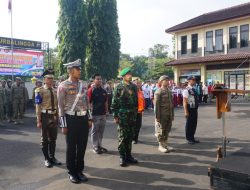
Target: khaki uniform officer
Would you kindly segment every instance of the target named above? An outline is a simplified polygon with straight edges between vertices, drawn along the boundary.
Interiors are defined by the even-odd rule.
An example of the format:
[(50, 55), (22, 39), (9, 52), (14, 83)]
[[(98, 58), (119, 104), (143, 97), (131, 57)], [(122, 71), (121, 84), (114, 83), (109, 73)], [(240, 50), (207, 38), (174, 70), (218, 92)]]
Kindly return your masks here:
[(169, 80), (168, 76), (164, 75), (159, 78), (159, 82), (160, 88), (156, 90), (154, 98), (155, 122), (156, 134), (159, 145), (159, 151), (165, 153), (170, 151), (174, 149), (168, 145), (168, 138), (172, 125), (172, 121), (174, 118), (174, 110), (172, 93), (170, 89), (168, 88), (169, 82), (168, 84)]
[(67, 67), (67, 71), (69, 75), (68, 79), (60, 83), (57, 90), (58, 103), (59, 109), (60, 123), (62, 128), (62, 132), (66, 135), (66, 163), (68, 171), (70, 181), (73, 183), (85, 182), (89, 179), (82, 173), (84, 169), (84, 157), (88, 140), (89, 127), (92, 125), (90, 115), (86, 114), (89, 112), (89, 108), (87, 92), (87, 84), (80, 80), (81, 74), (81, 60), (79, 59), (75, 61), (64, 65)]
[(43, 74), (45, 85), (35, 90), (35, 101), (36, 105), (37, 123), (37, 128), (41, 128), (41, 143), (42, 151), (44, 155), (45, 159), (45, 166), (49, 168), (53, 166), (53, 164), (56, 165), (61, 165), (61, 161), (60, 163), (55, 157), (55, 154), (56, 142), (58, 130), (58, 115), (57, 98), (55, 88), (54, 90), (52, 86), (54, 75), (54, 71), (50, 70), (46, 70)]
[(25, 87), (21, 85), (21, 79), (20, 77), (16, 77), (16, 82), (12, 85), (11, 92), (11, 98), (13, 105), (13, 112), (15, 123), (13, 124), (19, 124), (23, 123), (22, 121), (23, 117), (25, 100)]

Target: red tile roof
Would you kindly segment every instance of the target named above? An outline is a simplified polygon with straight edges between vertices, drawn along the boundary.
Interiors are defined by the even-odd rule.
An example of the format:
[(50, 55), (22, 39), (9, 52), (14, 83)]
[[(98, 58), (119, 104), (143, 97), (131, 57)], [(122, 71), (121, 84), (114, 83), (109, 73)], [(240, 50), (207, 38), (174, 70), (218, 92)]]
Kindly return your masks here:
[(225, 61), (236, 60), (240, 60), (248, 58), (250, 59), (250, 52), (246, 52), (244, 53), (233, 53), (221, 55), (213, 55), (202, 57), (196, 57), (181, 59), (169, 61), (170, 62), (165, 63), (165, 66), (171, 66), (187, 64), (200, 63), (217, 62)]
[(231, 7), (208, 13), (204, 14), (177, 25), (169, 28), (164, 31), (167, 33), (169, 33), (185, 29), (198, 26), (214, 23), (232, 19), (246, 16), (250, 16), (250, 2), (248, 3), (247, 3)]

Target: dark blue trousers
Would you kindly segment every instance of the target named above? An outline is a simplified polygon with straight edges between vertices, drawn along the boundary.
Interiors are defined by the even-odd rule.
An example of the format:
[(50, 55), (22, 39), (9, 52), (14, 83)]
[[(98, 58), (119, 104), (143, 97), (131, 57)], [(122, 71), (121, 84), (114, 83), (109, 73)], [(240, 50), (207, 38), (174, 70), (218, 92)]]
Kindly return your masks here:
[(186, 120), (185, 130), (186, 134), (186, 140), (190, 141), (194, 141), (195, 140), (194, 136), (196, 131), (197, 126), (198, 110), (198, 109), (194, 108), (196, 109), (192, 109), (188, 108), (189, 116)]

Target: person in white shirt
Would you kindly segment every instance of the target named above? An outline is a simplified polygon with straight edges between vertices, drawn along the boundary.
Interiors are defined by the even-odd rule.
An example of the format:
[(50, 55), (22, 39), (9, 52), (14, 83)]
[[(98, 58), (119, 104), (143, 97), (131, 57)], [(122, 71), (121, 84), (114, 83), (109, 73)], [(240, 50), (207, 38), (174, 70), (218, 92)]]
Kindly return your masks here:
[(195, 77), (194, 76), (190, 76), (187, 78), (188, 84), (188, 85), (183, 91), (183, 102), (184, 112), (186, 119), (185, 132), (186, 130), (186, 139), (188, 144), (192, 144), (199, 143), (199, 140), (196, 140), (194, 137), (196, 130), (197, 126), (198, 110), (198, 102), (199, 98), (194, 88), (196, 81)]
[(208, 95), (208, 88), (207, 83), (205, 83), (202, 88), (203, 94), (203, 102), (206, 103), (207, 103)]

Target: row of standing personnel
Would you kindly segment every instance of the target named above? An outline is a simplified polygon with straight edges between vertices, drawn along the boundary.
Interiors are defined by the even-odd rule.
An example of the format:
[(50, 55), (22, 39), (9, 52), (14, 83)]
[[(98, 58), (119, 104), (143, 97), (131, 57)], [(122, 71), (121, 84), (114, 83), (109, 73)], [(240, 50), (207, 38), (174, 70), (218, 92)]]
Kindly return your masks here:
[(1, 81), (0, 90), (0, 125), (3, 125), (2, 121), (6, 120), (9, 122), (14, 122), (14, 124), (22, 124), (23, 122), (22, 120), (24, 115), (25, 109), (27, 103), (29, 98), (28, 95), (28, 91), (26, 87), (25, 88), (25, 83), (22, 81), (20, 77), (16, 77), (14, 82), (12, 85), (12, 82), (9, 78), (7, 81), (3, 80)]
[[(88, 138), (89, 128), (91, 128), (93, 120), (87, 86), (87, 84), (80, 80), (81, 72), (81, 61), (77, 60), (71, 63), (65, 64), (69, 77), (58, 86), (57, 91), (52, 88), (53, 80), (53, 71), (47, 71), (43, 74), (45, 85), (37, 89), (35, 98), (37, 118), (37, 127), (41, 129), (41, 143), (42, 149), (45, 159), (45, 164), (48, 168), (62, 163), (55, 158), (55, 152), (58, 124), (59, 120), (62, 132), (66, 137), (66, 164), (69, 176), (69, 180), (73, 183), (86, 182), (88, 179), (83, 172), (84, 168), (84, 159)], [(136, 121), (138, 114), (138, 94), (136, 85), (132, 83), (132, 75), (129, 67), (119, 72), (123, 79), (121, 83), (117, 85), (114, 91), (111, 109), (113, 113), (115, 123), (118, 125), (118, 150), (120, 155), (119, 166), (125, 166), (129, 164), (135, 164), (139, 162), (132, 156), (132, 141), (134, 137), (134, 128), (136, 125)], [(159, 80), (162, 85), (162, 90), (157, 91), (156, 95), (155, 106), (156, 119), (155, 122), (157, 126), (156, 135), (159, 142), (159, 150), (162, 152), (169, 152), (171, 149), (167, 142), (169, 133), (172, 125), (172, 121), (174, 117), (172, 103), (172, 99), (170, 91), (167, 86), (168, 80), (168, 76), (164, 76)], [(95, 146), (101, 148), (101, 143)], [(188, 113), (185, 112), (188, 121)], [(191, 102), (187, 101), (188, 105)]]

